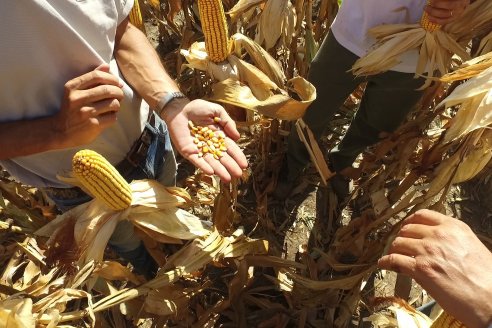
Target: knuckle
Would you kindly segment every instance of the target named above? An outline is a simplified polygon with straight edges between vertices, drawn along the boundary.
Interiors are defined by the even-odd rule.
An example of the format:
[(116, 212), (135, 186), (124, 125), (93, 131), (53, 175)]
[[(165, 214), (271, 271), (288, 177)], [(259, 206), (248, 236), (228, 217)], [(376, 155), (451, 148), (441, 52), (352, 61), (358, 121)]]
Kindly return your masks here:
[(389, 268), (391, 270), (396, 272), (400, 272), (400, 269), (398, 263), (397, 265), (396, 255), (394, 254), (390, 254), (386, 256), (384, 260), (385, 262), (385, 266)]
[(79, 98), (77, 94), (74, 92), (69, 92), (67, 95), (67, 100), (69, 104), (78, 102)]
[(439, 254), (439, 248), (432, 243), (427, 242), (423, 242), (422, 245), (423, 248), (426, 253), (427, 254), (431, 255), (435, 255)]
[(416, 270), (419, 274), (429, 278), (435, 277), (437, 274), (436, 266), (433, 262), (428, 259), (417, 259), (415, 267), (416, 267)]
[(447, 239), (448, 239), (448, 233), (441, 229), (435, 229), (433, 234), (435, 238), (439, 241), (443, 241)]
[(118, 111), (120, 108), (120, 103), (118, 99), (113, 99), (109, 104), (109, 109), (114, 111)]
[(64, 86), (64, 90), (66, 93), (69, 92), (74, 89), (76, 82), (76, 80), (69, 80), (71, 81), (66, 82)]

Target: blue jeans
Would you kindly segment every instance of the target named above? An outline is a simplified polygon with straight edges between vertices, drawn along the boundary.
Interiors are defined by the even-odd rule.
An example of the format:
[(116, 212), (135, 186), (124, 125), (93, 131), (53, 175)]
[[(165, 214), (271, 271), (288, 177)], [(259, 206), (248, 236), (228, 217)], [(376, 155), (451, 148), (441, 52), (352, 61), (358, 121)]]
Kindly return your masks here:
[[(155, 114), (153, 114), (155, 117), (153, 126), (147, 122), (145, 127), (152, 133), (152, 140), (147, 153), (147, 157), (136, 167), (128, 174), (124, 178), (129, 182), (140, 179), (154, 179), (167, 186), (171, 186), (175, 185), (176, 169), (176, 163), (170, 140), (168, 129), (164, 121)], [(129, 221), (125, 220), (118, 223), (112, 236), (109, 241), (110, 246), (119, 254), (127, 260), (133, 263), (132, 259), (125, 257), (125, 253), (132, 252), (141, 246), (141, 241), (134, 232), (133, 226)], [(84, 193), (69, 199), (59, 199), (51, 197), (59, 209), (64, 212), (78, 205), (82, 204), (91, 200), (90, 196)]]

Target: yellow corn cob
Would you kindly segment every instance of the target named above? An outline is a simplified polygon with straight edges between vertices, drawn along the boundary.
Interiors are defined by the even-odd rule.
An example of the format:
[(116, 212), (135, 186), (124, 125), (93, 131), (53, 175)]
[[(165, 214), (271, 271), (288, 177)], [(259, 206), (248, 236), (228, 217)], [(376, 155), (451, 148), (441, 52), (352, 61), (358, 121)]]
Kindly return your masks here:
[(72, 160), (72, 167), (74, 174), (82, 184), (91, 194), (110, 208), (114, 210), (122, 210), (127, 208), (131, 205), (132, 199), (132, 195), (130, 186), (119, 173), (106, 159), (96, 152), (89, 150), (81, 150), (75, 154)]
[(139, 0), (134, 0), (134, 5), (129, 15), (129, 19), (131, 23), (145, 33), (145, 28), (139, 4)]
[(150, 0), (149, 2), (152, 7), (156, 9), (160, 9), (160, 0)]
[(432, 32), (441, 28), (441, 25), (434, 23), (430, 22), (428, 16), (427, 12), (424, 11), (420, 21), (420, 25), (426, 30), (430, 32)]
[(198, 4), (202, 28), (205, 38), (205, 43), (207, 54), (211, 61), (216, 62), (220, 62), (226, 59), (230, 52), (228, 30), (227, 23), (222, 2), (222, 0), (198, 0)]
[(466, 328), (466, 326), (464, 325), (459, 321), (445, 312), (442, 312), (439, 316), (432, 324), (430, 328)]

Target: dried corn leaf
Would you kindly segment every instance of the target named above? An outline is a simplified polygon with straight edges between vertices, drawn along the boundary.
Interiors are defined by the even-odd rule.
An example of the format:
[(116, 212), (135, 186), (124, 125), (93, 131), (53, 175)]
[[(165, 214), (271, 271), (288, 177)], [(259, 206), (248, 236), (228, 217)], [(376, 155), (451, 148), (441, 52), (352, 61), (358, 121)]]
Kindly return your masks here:
[(492, 157), (492, 131), (486, 128), (478, 140), (477, 144), (470, 146), (464, 157), (459, 165), (453, 178), (451, 183), (461, 183), (469, 180), (473, 178), (484, 169), (489, 162)]
[(450, 127), (446, 132), (444, 139), (445, 142), (449, 142), (461, 137), (477, 129), (484, 128), (492, 123), (492, 68), (489, 68), (475, 77), (458, 86), (452, 93), (439, 104), (448, 107), (460, 105), (460, 109), (454, 118), (450, 121)]
[(288, 80), (301, 100), (299, 101), (284, 95), (275, 95), (263, 101), (257, 100), (247, 86), (243, 85), (237, 81), (230, 79), (217, 83), (212, 86), (212, 94), (209, 98), (209, 100), (232, 105), (256, 111), (265, 116), (286, 120), (294, 120), (303, 116), (307, 108), (316, 97), (316, 92), (314, 86), (302, 78), (298, 77)]
[(361, 272), (346, 276), (341, 277), (337, 277), (327, 280), (313, 280), (299, 275), (292, 272), (285, 272), (288, 277), (294, 281), (294, 284), (298, 284), (298, 285), (311, 290), (318, 290), (316, 291), (331, 289), (336, 289), (349, 290), (359, 285), (363, 278), (367, 277), (374, 269), (373, 265)]
[(481, 40), (479, 48), (477, 51), (478, 54), (487, 55), (487, 54), (491, 55), (492, 49), (492, 30), (488, 35)]
[(162, 316), (167, 316), (171, 315), (175, 318), (183, 312), (186, 313), (186, 311), (189, 307), (190, 298), (200, 289), (185, 288), (177, 284), (170, 286), (166, 286), (152, 291), (145, 297), (144, 307), (145, 311)]
[(443, 76), (439, 79), (443, 82), (451, 82), (468, 79), (476, 76), (483, 72), (492, 66), (492, 52), (474, 58), (470, 60), (463, 63), (459, 68), (454, 71)]
[(0, 328), (35, 328), (35, 321), (32, 310), (32, 300), (29, 298), (13, 298), (0, 301)]
[(72, 300), (78, 299), (82, 299), (86, 298), (91, 305), (92, 303), (92, 296), (91, 294), (81, 290), (71, 289), (66, 288), (58, 290), (46, 297), (42, 299), (33, 305), (33, 309), (34, 313), (41, 314), (49, 310), (57, 309), (60, 313), (65, 311), (68, 302)]
[(124, 266), (117, 262), (111, 261), (105, 261), (99, 264), (94, 270), (93, 272), (103, 278), (110, 281), (115, 280), (126, 281), (130, 281), (137, 285), (143, 282), (141, 279), (134, 274), (132, 272), (128, 267)]

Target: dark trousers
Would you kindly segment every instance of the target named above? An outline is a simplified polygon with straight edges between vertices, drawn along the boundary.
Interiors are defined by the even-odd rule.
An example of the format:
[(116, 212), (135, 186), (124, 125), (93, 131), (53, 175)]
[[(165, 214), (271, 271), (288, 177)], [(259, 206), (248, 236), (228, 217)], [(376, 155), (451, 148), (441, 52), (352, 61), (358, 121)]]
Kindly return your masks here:
[[(381, 132), (392, 132), (397, 129), (420, 99), (422, 95), (422, 91), (415, 90), (424, 84), (422, 78), (414, 78), (414, 74), (389, 71), (382, 74), (366, 77), (355, 77), (350, 71), (351, 67), (359, 57), (349, 51), (339, 44), (330, 31), (325, 39), (311, 65), (308, 79), (317, 89), (317, 98), (305, 113), (303, 119), (313, 132), (318, 141), (334, 115), (348, 97), (357, 87), (360, 83), (367, 82), (367, 86), (356, 114), (347, 132), (336, 148), (331, 151), (330, 158), (332, 167), (336, 172), (352, 165), (356, 158), (367, 146), (375, 144), (379, 140)], [(309, 162), (309, 154), (293, 128), (289, 137), (287, 156), (289, 171), (294, 174), (299, 173)]]

